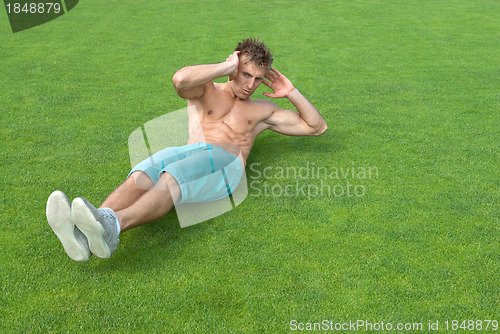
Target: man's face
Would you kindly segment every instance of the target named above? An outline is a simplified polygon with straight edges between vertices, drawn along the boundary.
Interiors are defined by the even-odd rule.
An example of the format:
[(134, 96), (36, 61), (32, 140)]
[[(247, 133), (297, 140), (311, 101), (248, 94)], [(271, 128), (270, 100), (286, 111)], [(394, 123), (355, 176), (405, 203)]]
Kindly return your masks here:
[(251, 96), (261, 83), (266, 73), (266, 69), (258, 66), (254, 63), (250, 61), (246, 62), (245, 56), (240, 57), (240, 62), (238, 72), (235, 78), (231, 82), (230, 80), (231, 87), (235, 95), (240, 99), (244, 100)]

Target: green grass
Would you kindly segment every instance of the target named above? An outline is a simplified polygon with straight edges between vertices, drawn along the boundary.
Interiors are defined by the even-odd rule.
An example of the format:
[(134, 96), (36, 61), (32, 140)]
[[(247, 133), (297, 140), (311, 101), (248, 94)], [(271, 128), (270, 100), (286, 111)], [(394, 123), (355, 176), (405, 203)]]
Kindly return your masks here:
[[(365, 320), (373, 322), (420, 322), (454, 320), (500, 319), (499, 182), (500, 38), (499, 2), (495, 1), (254, 1), (197, 2), (193, 1), (85, 1), (55, 21), (12, 35), (6, 13), (0, 23), (0, 121), (1, 156), (0, 239), (0, 313), (2, 333), (126, 333), (130, 332), (217, 333), (290, 333), (290, 320), (302, 322)], [(121, 234), (119, 247), (111, 259), (76, 263), (68, 259), (45, 219), (45, 202), (52, 190), (63, 189), (70, 198), (84, 196), (97, 205), (124, 179), (130, 169), (127, 143), (128, 135), (143, 123), (186, 105), (172, 90), (171, 75), (183, 65), (223, 61), (239, 40), (249, 36), (260, 37), (272, 48), (276, 66), (318, 107), (329, 125), (329, 131), (318, 138), (285, 137), (269, 132), (258, 138), (248, 162), (254, 169), (313, 166), (327, 168), (376, 167), (378, 174), (371, 177), (263, 178), (247, 167), (248, 179), (277, 190), (292, 185), (363, 186), (364, 196), (306, 196), (265, 196), (252, 188), (242, 205), (224, 215), (182, 230), (173, 211), (157, 222)], [(292, 107), (287, 101), (277, 101), (282, 107)]]

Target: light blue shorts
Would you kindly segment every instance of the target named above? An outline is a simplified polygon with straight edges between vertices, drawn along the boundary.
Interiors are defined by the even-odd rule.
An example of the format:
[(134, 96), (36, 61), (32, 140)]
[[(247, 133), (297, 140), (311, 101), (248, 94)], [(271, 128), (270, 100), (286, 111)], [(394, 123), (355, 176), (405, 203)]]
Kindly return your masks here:
[(234, 155), (215, 145), (204, 143), (198, 143), (177, 147), (170, 147), (160, 151), (136, 165), (129, 174), (129, 176), (136, 171), (143, 171), (150, 177), (155, 185), (163, 173), (168, 172), (174, 177), (180, 186), (181, 194), (181, 199), (175, 204), (188, 203), (211, 202), (227, 197), (235, 190), (239, 183), (243, 174), (243, 168), (239, 159)]

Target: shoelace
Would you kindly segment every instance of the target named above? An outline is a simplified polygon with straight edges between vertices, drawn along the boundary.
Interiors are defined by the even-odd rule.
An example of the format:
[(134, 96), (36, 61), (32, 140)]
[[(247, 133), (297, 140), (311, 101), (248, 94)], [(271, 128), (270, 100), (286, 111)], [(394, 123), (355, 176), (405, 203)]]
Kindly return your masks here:
[(116, 215), (114, 213), (107, 210), (102, 209), (98, 209), (99, 213), (107, 220), (111, 220), (112, 222), (116, 224)]

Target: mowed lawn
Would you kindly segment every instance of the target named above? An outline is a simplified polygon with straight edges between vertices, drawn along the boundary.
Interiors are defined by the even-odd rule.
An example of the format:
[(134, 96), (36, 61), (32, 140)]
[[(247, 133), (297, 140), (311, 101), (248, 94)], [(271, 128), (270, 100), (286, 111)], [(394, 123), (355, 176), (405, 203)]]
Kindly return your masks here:
[[(500, 320), (499, 138), (500, 82), (500, 2), (492, 0), (408, 1), (158, 1), (84, 1), (57, 20), (13, 35), (5, 10), (0, 21), (0, 134), (1, 145), (0, 247), (0, 333), (293, 333), (324, 320), (331, 324), (364, 321), (377, 324), (420, 323), (424, 332), (437, 320), (442, 333), (446, 322), (477, 320)], [(45, 220), (45, 205), (50, 192), (60, 188), (72, 199), (82, 195), (97, 206), (125, 178), (131, 166), (127, 143), (130, 133), (148, 121), (187, 105), (175, 94), (170, 78), (182, 66), (224, 61), (239, 41), (251, 35), (263, 39), (274, 52), (274, 64), (323, 114), (330, 129), (320, 137), (286, 137), (267, 131), (258, 138), (247, 164), (248, 196), (239, 207), (201, 224), (181, 229), (175, 211), (154, 223), (121, 234), (119, 248), (109, 260), (94, 258), (85, 263), (71, 262)], [(293, 107), (287, 100), (275, 101), (284, 108)], [(259, 99), (268, 88), (261, 87), (254, 96)]]

